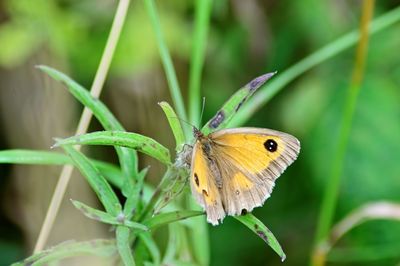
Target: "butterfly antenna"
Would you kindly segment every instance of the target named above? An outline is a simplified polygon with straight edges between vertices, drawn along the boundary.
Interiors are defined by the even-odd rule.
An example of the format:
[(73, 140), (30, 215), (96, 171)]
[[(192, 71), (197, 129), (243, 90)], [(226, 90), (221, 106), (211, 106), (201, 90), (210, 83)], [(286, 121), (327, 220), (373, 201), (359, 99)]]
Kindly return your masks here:
[(175, 116), (171, 117), (172, 118), (178, 119), (178, 120), (187, 124), (191, 126), (192, 127), (196, 128), (193, 124), (185, 120)]

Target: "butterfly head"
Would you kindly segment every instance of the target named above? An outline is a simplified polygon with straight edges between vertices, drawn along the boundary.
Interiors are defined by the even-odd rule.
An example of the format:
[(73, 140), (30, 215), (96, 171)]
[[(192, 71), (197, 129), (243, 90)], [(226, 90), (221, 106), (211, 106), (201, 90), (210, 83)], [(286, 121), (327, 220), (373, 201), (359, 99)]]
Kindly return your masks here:
[(193, 126), (193, 136), (197, 139), (204, 137), (204, 134), (197, 128)]

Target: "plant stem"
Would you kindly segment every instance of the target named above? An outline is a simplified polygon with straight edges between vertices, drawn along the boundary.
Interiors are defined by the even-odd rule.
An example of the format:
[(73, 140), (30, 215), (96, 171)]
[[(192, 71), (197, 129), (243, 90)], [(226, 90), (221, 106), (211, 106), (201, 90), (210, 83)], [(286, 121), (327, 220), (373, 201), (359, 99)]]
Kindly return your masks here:
[(192, 51), (190, 65), (189, 88), (189, 114), (190, 122), (196, 126), (200, 128), (201, 119), (200, 108), (201, 99), (200, 90), (202, 69), (204, 64), (204, 57), (208, 31), (209, 27), (209, 23), (212, 6), (212, 0), (196, 0), (195, 26), (192, 44)]
[(152, 212), (156, 203), (157, 203), (162, 192), (168, 185), (170, 183), (171, 179), (176, 178), (176, 173), (177, 175), (176, 169), (172, 166), (173, 167), (169, 167), (158, 185), (154, 191), (152, 196), (149, 201), (142, 213), (141, 213), (139, 218), (138, 221), (144, 221)]
[(359, 93), (362, 83), (362, 79), (365, 67), (365, 61), (367, 54), (367, 48), (369, 36), (368, 28), (372, 17), (374, 6), (374, 0), (364, 0), (362, 10), (362, 15), (360, 29), (360, 37), (356, 52), (355, 63), (352, 76), (351, 81), (347, 95), (341, 122), (338, 142), (336, 151), (333, 158), (332, 169), (325, 191), (317, 227), (316, 238), (316, 244), (313, 257), (313, 265), (325, 265), (325, 256), (318, 256), (323, 253), (318, 252), (319, 247), (327, 238), (332, 223), (337, 201), (338, 193), (341, 181), (341, 177), (343, 173), (344, 162), (350, 135), (354, 113)]
[[(102, 90), (107, 73), (121, 32), (129, 5), (130, 0), (120, 0), (115, 14), (113, 22), (107, 42), (98, 68), (90, 91), (93, 97), (98, 98)], [(34, 253), (42, 250), (46, 243), (51, 230), (52, 230), (56, 216), (58, 212), (73, 170), (73, 166), (67, 165), (63, 167), (50, 203), (45, 219), (43, 223), (34, 249)], [(92, 113), (89, 109), (85, 107), (80, 119), (76, 132), (76, 135), (84, 134), (87, 130), (92, 117)]]
[[(255, 112), (263, 106), (276, 94), (280, 91), (288, 84), (301, 75), (315, 66), (329, 59), (356, 44), (360, 37), (359, 31), (353, 31), (336, 40), (323, 47), (317, 51), (303, 59), (279, 75), (278, 75), (257, 92), (239, 111), (232, 120), (229, 125), (231, 127), (241, 126), (253, 116)], [(372, 35), (391, 26), (400, 20), (400, 6), (374, 20), (369, 27), (369, 34)]]
[(170, 91), (174, 105), (180, 119), (187, 120), (187, 117), (181, 92), (178, 82), (176, 74), (169, 51), (165, 43), (158, 16), (156, 8), (153, 0), (144, 0), (145, 5), (147, 9), (148, 14), (150, 18), (155, 35), (159, 51), (162, 62), (167, 79)]

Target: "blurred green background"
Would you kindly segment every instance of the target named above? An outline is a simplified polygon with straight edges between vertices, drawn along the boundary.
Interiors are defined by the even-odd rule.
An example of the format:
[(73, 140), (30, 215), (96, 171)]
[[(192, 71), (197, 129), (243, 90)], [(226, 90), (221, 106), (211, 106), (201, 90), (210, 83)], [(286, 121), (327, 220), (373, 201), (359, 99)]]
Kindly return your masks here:
[[(0, 135), (0, 149), (30, 148), (48, 150), (53, 142), (51, 137), (66, 137), (73, 134), (82, 108), (65, 91), (51, 89), (60, 85), (50, 80), (33, 66), (40, 64), (52, 66), (69, 75), (89, 89), (98, 65), (115, 11), (116, 1), (34, 0), (2, 0), (0, 4)], [(299, 158), (278, 180), (272, 196), (263, 207), (255, 209), (254, 214), (270, 228), (280, 242), (287, 255), (285, 265), (306, 265), (310, 259), (320, 205), (331, 169), (333, 156), (337, 142), (342, 112), (354, 65), (355, 46), (329, 60), (316, 66), (290, 84), (256, 113), (246, 125), (277, 129), (294, 135), (303, 143)], [(213, 3), (201, 88), (206, 101), (203, 122), (207, 121), (234, 92), (256, 76), (277, 70), (279, 75), (298, 61), (346, 33), (359, 27), (362, 1), (321, 1), (315, 0), (293, 1), (218, 0)], [(338, 221), (351, 211), (365, 203), (386, 200), (400, 203), (400, 23), (371, 36), (363, 81), (354, 116), (334, 220)], [(174, 144), (171, 132), (157, 102), (164, 100), (171, 101), (152, 29), (142, 1), (132, 1), (105, 87), (101, 98), (112, 110), (128, 130), (150, 136), (172, 149)], [(0, 165), (2, 210), (0, 214), (0, 266), (30, 255), (48, 204), (60, 167)], [(335, 245), (343, 251), (330, 259), (329, 265), (400, 265), (400, 221), (379, 221), (366, 223), (354, 229)], [(209, 227), (212, 265), (281, 265), (280, 259), (263, 241), (234, 219), (228, 217), (221, 226)], [(193, 1), (156, 1), (164, 36), (171, 53), (184, 97), (187, 93), (195, 5)], [(105, 228), (93, 229), (93, 223), (83, 227), (84, 234), (76, 233), (76, 223), (72, 215), (82, 216), (66, 206), (65, 214), (57, 224), (52, 243), (58, 243), (68, 239), (88, 239), (109, 235)], [(399, 1), (375, 1), (374, 18), (400, 6)], [(152, 165), (149, 178), (156, 183), (163, 169), (153, 160), (142, 155), (141, 166)], [(116, 161), (108, 148), (96, 148), (91, 151), (97, 158)], [(344, 251), (359, 248), (359, 253), (353, 258)], [(82, 189), (71, 193), (82, 195), (91, 191)], [(370, 252), (378, 254), (375, 259), (365, 259)], [(90, 130), (100, 130), (99, 126), (94, 120)]]

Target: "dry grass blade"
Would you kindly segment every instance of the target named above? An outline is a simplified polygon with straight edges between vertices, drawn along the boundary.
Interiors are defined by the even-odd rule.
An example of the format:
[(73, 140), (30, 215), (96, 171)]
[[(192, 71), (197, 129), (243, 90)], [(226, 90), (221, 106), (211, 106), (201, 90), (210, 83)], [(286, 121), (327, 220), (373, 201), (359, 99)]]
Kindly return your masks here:
[[(101, 59), (99, 67), (97, 70), (96, 75), (91, 88), (91, 93), (94, 97), (98, 98), (101, 92), (116, 46), (117, 45), (121, 30), (124, 23), (130, 0), (120, 0), (117, 9), (111, 29), (109, 37), (106, 44), (104, 52)], [(38, 238), (35, 246), (34, 253), (35, 253), (43, 249), (50, 233), (63, 198), (72, 173), (73, 167), (71, 166), (64, 166), (61, 173), (49, 207)], [(85, 108), (80, 119), (76, 134), (82, 134), (86, 132), (92, 117), (91, 111), (87, 108)]]
[(319, 261), (320, 265), (324, 265), (327, 255), (338, 240), (341, 238), (352, 229), (361, 224), (368, 221), (373, 220), (381, 219), (390, 220), (400, 220), (400, 204), (389, 202), (384, 201), (380, 202), (375, 202), (367, 204), (355, 210), (348, 215), (334, 226), (327, 240), (319, 244), (316, 250), (316, 253), (321, 260)]
[(330, 247), (334, 244), (342, 237), (353, 228), (365, 222), (370, 220), (381, 219), (400, 220), (400, 204), (382, 201), (383, 202), (376, 202), (367, 204), (354, 211), (334, 226), (331, 233), (330, 241)]

